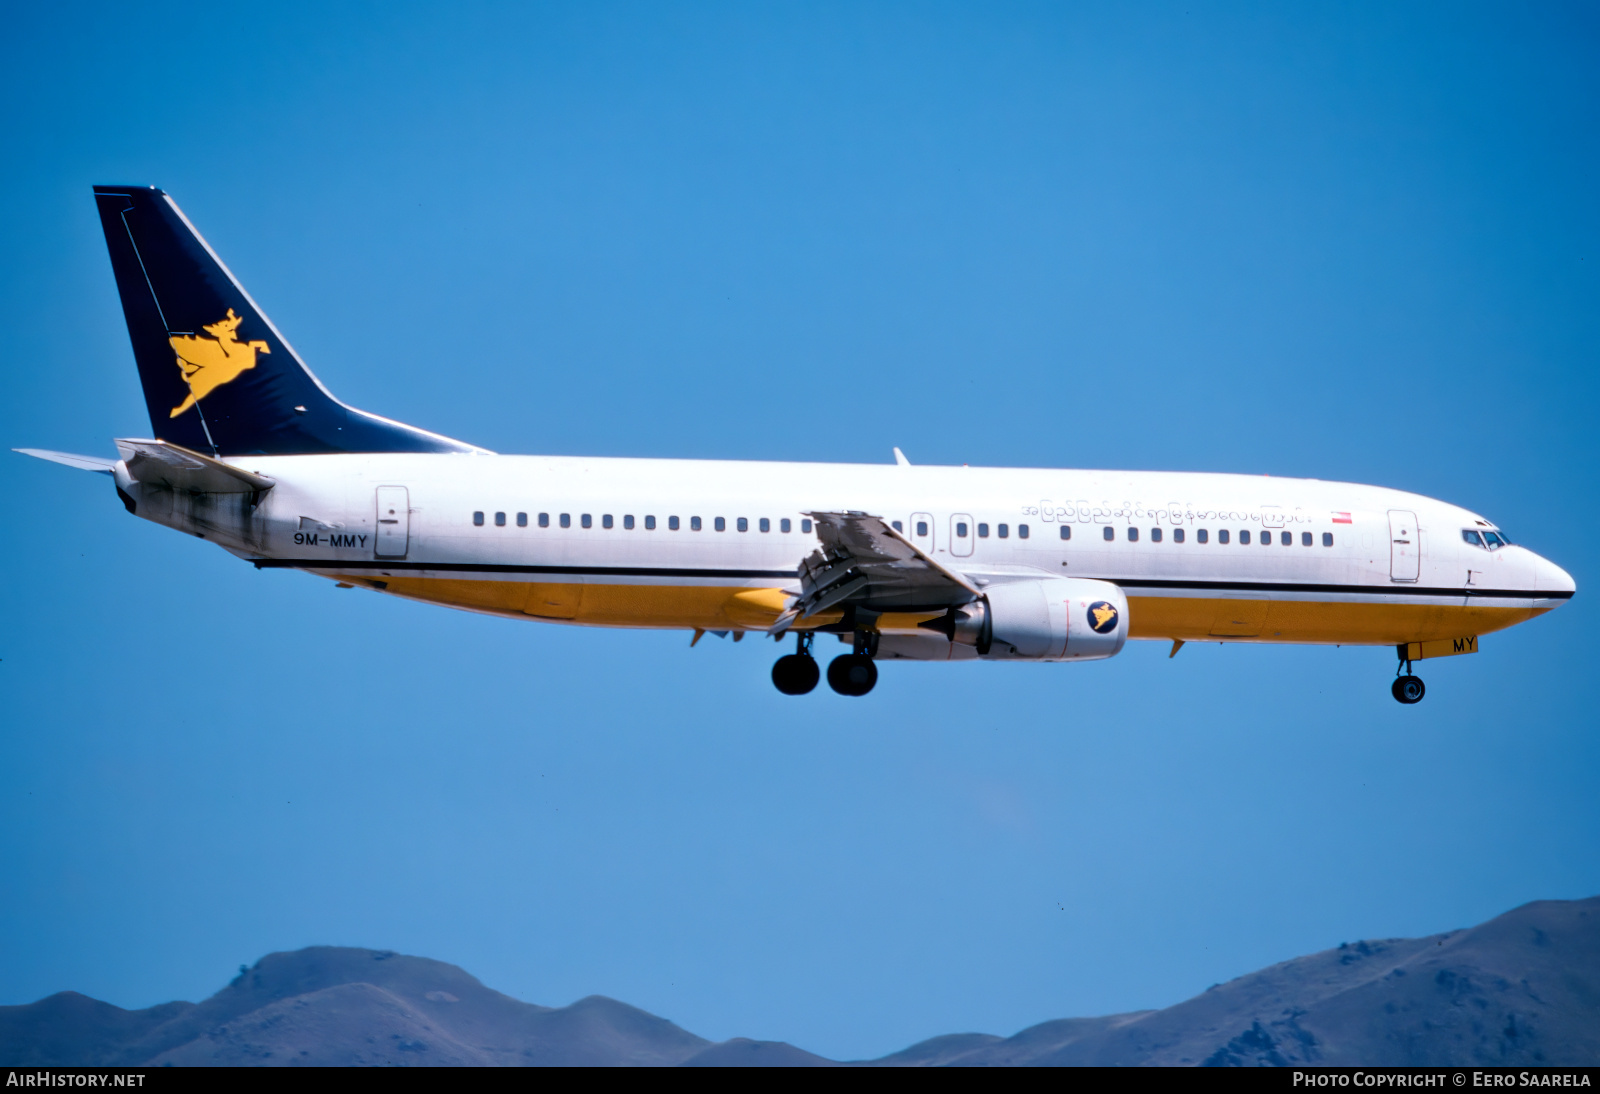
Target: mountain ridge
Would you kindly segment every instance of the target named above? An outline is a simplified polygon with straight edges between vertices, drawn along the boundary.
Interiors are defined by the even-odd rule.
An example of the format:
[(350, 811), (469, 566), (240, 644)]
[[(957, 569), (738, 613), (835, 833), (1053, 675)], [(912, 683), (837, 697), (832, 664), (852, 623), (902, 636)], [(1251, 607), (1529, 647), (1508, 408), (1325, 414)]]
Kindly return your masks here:
[[(1241, 976), (1168, 1008), (1097, 1017), (1050, 1020), (1005, 1037), (984, 1033), (943, 1034), (858, 1066), (1178, 1065), (1200, 1066), (1437, 1065), (1533, 1066), (1600, 1061), (1600, 896), (1583, 901), (1534, 901), (1474, 927), (1416, 939), (1367, 940), (1295, 958)], [(68, 990), (27, 1005), (0, 1007), (0, 1066), (203, 1066), (364, 1065), (451, 1066), (837, 1066), (841, 1064), (788, 1043), (737, 1038), (713, 1043), (642, 1009), (596, 994), (559, 1008), (524, 1002), (495, 991), (454, 965), (384, 950), (322, 946), (267, 955), (201, 1003), (173, 1002), (131, 1012)]]

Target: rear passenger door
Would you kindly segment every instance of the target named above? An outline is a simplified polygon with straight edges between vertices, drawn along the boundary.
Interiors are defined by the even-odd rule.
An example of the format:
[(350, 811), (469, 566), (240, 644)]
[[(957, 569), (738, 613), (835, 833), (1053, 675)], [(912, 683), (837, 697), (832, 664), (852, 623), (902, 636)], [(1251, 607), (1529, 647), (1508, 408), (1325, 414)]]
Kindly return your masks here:
[(409, 513), (408, 490), (403, 486), (381, 486), (376, 489), (376, 511), (375, 557), (403, 559), (408, 552), (409, 528)]

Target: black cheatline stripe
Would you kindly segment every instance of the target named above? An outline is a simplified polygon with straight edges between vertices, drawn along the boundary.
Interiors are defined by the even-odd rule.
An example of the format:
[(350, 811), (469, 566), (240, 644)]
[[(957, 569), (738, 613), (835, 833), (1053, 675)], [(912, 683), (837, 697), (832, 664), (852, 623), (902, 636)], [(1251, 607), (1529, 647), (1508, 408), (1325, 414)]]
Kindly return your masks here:
[[(257, 568), (454, 572), (575, 576), (653, 576), (668, 577), (797, 579), (797, 571), (696, 568), (547, 566), (459, 563), (428, 563), (407, 561), (312, 559), (257, 559), (252, 561)], [(1090, 579), (1107, 581), (1126, 589), (1177, 589), (1211, 591), (1319, 593), (1425, 597), (1466, 597), (1508, 599), (1571, 599), (1573, 592), (1540, 592), (1525, 590), (1434, 588), (1397, 585), (1388, 587), (1360, 585), (1125, 579), (1103, 577)]]
[(285, 568), (333, 570), (419, 571), (574, 576), (644, 576), (722, 578), (765, 578), (797, 580), (797, 570), (753, 570), (697, 568), (553, 566), (453, 563), (431, 563), (377, 560), (297, 559), (252, 559), (256, 568)]
[(1531, 590), (1514, 590), (1467, 588), (1435, 588), (1399, 585), (1389, 587), (1360, 585), (1163, 580), (1123, 579), (1105, 578), (1126, 589), (1169, 589), (1354, 594), (1424, 597), (1464, 597), (1510, 599), (1570, 599), (1573, 592), (1539, 592)]

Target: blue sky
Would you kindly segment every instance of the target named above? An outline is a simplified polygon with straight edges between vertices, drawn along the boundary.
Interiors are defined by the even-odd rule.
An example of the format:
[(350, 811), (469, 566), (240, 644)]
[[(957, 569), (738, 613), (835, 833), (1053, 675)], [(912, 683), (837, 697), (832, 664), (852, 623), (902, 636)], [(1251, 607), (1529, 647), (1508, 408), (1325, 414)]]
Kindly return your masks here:
[(148, 182), (170, 191), (330, 389), (352, 404), (506, 452), (886, 461), (897, 444), (916, 462), (1238, 471), (1392, 484), (1476, 508), (1575, 575), (1580, 596), (1554, 615), (1484, 640), (1481, 655), (1426, 664), (1427, 701), (1407, 710), (1390, 699), (1387, 650), (1134, 645), (1112, 662), (1083, 666), (889, 666), (871, 697), (784, 699), (767, 682), (771, 645), (521, 624), (424, 607), (244, 565), (212, 547), (126, 516), (104, 479), (9, 455), (0, 491), (0, 1005), (71, 988), (129, 1007), (207, 995), (264, 952), (327, 943), (393, 948), (458, 963), (497, 989), (547, 1005), (604, 992), (709, 1035), (783, 1038), (834, 1057), (880, 1054), (930, 1035), (1169, 1004), (1253, 968), (1346, 940), (1463, 927), (1528, 900), (1600, 893), (1600, 690), (1591, 671), (1596, 409), (1600, 19), (1591, 5), (582, 4), (562, 5), (39, 5), (11, 9), (0, 45), (0, 136), (15, 197), (0, 236), (0, 442), (98, 453), (149, 430), (89, 186)]

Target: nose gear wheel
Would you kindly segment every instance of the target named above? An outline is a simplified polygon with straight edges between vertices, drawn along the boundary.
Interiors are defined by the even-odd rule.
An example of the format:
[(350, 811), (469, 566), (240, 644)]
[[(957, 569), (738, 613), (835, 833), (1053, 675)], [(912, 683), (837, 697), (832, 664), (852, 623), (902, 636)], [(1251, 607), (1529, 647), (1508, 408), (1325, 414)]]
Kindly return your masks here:
[(1425, 686), (1421, 678), (1414, 675), (1403, 675), (1396, 678), (1393, 683), (1391, 690), (1394, 697), (1397, 701), (1405, 705), (1412, 705), (1421, 701), (1425, 694)]
[(1423, 681), (1412, 673), (1412, 662), (1407, 655), (1408, 647), (1400, 644), (1397, 649), (1400, 661), (1396, 677), (1391, 687), (1391, 692), (1394, 698), (1403, 705), (1414, 705), (1422, 700), (1426, 691)]

